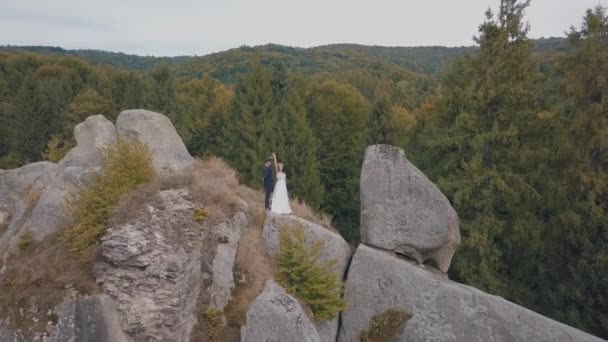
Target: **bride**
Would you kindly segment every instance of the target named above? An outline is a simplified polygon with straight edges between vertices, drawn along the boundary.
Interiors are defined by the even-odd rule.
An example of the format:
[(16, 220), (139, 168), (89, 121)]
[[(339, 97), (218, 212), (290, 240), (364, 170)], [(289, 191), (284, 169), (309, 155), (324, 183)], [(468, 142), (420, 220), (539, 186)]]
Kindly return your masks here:
[(273, 158), (276, 170), (276, 177), (277, 179), (272, 197), (271, 208), (271, 212), (282, 214), (291, 214), (292, 212), (290, 207), (289, 200), (286, 183), (286, 175), (284, 171), (284, 165), (281, 161), (277, 163), (276, 155), (273, 153)]

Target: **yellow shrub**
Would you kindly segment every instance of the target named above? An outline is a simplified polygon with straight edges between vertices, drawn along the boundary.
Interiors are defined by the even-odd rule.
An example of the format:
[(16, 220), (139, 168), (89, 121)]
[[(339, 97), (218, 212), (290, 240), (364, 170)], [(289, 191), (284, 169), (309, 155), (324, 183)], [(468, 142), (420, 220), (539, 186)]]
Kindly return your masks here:
[(67, 202), (67, 211), (74, 221), (72, 225), (62, 231), (62, 239), (67, 242), (71, 250), (75, 252), (82, 252), (97, 244), (105, 229), (105, 225), (110, 216), (113, 209), (124, 195), (135, 189), (138, 185), (150, 181), (154, 175), (151, 160), (151, 155), (146, 145), (139, 142), (117, 142), (107, 147), (102, 150), (104, 161), (100, 174), (96, 176), (88, 187), (81, 189), (71, 198)]
[(323, 241), (316, 241), (310, 248), (306, 248), (306, 240), (304, 230), (300, 225), (292, 228), (282, 228), (279, 233), (280, 249), (277, 256), (278, 276), (278, 282), (289, 292), (308, 305), (316, 319), (325, 320), (330, 320), (339, 312), (346, 308), (346, 302), (342, 299), (343, 283), (332, 270), (335, 260), (320, 263), (319, 259), (323, 246)]
[(363, 331), (360, 336), (360, 342), (366, 342), (387, 341), (399, 335), (404, 325), (411, 316), (404, 311), (399, 310), (389, 309), (389, 310), (374, 316), (370, 322), (369, 330)]
[(195, 208), (193, 214), (193, 220), (199, 223), (203, 222), (207, 217), (208, 216), (208, 212), (204, 209), (206, 208), (199, 207), (197, 208)]
[(207, 324), (208, 332), (208, 336), (211, 341), (216, 341), (218, 334), (222, 321), (224, 315), (222, 311), (218, 309), (213, 307), (208, 309), (204, 314)]

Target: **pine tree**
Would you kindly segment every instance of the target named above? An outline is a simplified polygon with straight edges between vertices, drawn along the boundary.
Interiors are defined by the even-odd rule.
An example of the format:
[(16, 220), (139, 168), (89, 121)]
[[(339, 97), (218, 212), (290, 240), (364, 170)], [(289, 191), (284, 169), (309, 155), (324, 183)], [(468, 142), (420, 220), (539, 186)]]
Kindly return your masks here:
[(269, 72), (259, 64), (255, 64), (249, 73), (240, 79), (235, 88), (234, 107), (224, 129), (223, 138), (226, 144), (224, 156), (239, 172), (242, 182), (257, 187), (261, 186), (261, 178), (260, 174), (264, 159), (270, 156), (273, 151), (263, 139), (272, 131), (265, 132), (263, 122), (269, 120), (272, 103), (272, 92)]
[(325, 189), (324, 207), (331, 212), (342, 235), (352, 241), (358, 239), (359, 217), (359, 179), (362, 160), (368, 136), (367, 125), (369, 107), (364, 97), (352, 86), (338, 83), (337, 81), (329, 80), (320, 83), (314, 84), (306, 99), (310, 121), (319, 143), (319, 154), (321, 182)]
[(388, 98), (381, 98), (376, 102), (371, 111), (368, 122), (369, 134), (369, 144), (392, 144), (389, 138), (389, 131), (391, 130), (390, 113), (390, 104)]
[(119, 105), (120, 110), (136, 109), (144, 107), (146, 89), (145, 84), (139, 76), (132, 72), (122, 71), (112, 78), (112, 100)]
[(35, 161), (40, 160), (42, 152), (51, 136), (60, 134), (64, 131), (65, 110), (71, 89), (63, 78), (65, 71), (61, 68), (51, 67), (41, 68), (34, 77), (28, 77), (23, 83), (16, 100), (18, 105), (15, 119), (16, 139), (18, 152), (25, 161)]
[(167, 115), (174, 121), (179, 118), (171, 117), (174, 113), (176, 98), (176, 89), (174, 76), (168, 66), (164, 64), (160, 64), (153, 69), (151, 73), (151, 82), (150, 95), (148, 99), (148, 104), (150, 108), (159, 112)]
[(404, 148), (408, 145), (409, 138), (412, 134), (416, 126), (416, 119), (414, 115), (401, 106), (397, 105), (392, 105), (388, 99), (385, 97), (378, 100), (372, 108), (368, 121), (369, 137), (368, 144), (387, 144), (397, 146)]
[(564, 75), (562, 96), (567, 100), (565, 118), (568, 136), (561, 145), (569, 154), (561, 185), (559, 195), (559, 210), (552, 223), (549, 242), (553, 247), (549, 257), (554, 267), (548, 275), (548, 283), (554, 284), (552, 294), (543, 303), (543, 307), (561, 320), (606, 338), (608, 334), (608, 226), (608, 28), (608, 16), (602, 7), (587, 11), (580, 29), (572, 28), (569, 37), (574, 51), (562, 61)]
[(314, 208), (319, 208), (323, 198), (323, 189), (320, 182), (319, 165), (317, 158), (317, 142), (309, 125), (305, 107), (297, 92), (290, 86), (286, 69), (281, 63), (273, 66), (271, 82), (273, 97), (272, 111), (270, 116), (271, 120), (267, 124), (264, 137), (270, 147), (284, 162), (289, 168), (287, 169), (290, 194), (305, 200), (307, 204)]
[(461, 58), (442, 81), (442, 93), (430, 126), (425, 130), (422, 146), (426, 151), (419, 162), (422, 167), (449, 197), (460, 216), (463, 239), (451, 271), (452, 276), (461, 281), (520, 302), (533, 302), (537, 293), (532, 290), (538, 280), (538, 264), (528, 262), (540, 258), (544, 225), (542, 219), (537, 214), (542, 203), (541, 194), (545, 185), (541, 178), (551, 156), (550, 145), (547, 141), (550, 115), (541, 115), (544, 111), (538, 98), (538, 80), (531, 52), (531, 43), (527, 37), (528, 27), (522, 18), (529, 1), (502, 0), (497, 18), (488, 10), (487, 19), (480, 27), (476, 41), (481, 48), (477, 56)]

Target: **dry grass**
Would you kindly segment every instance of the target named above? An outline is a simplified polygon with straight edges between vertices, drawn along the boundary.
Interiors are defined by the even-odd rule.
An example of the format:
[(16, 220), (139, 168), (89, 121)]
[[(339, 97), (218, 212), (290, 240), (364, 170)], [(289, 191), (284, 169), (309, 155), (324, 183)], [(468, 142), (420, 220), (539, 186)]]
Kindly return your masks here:
[(245, 320), (246, 312), (252, 302), (262, 291), (265, 285), (266, 281), (272, 278), (274, 270), (272, 259), (268, 256), (262, 236), (262, 228), (265, 217), (265, 210), (260, 208), (251, 210), (250, 224), (243, 233), (239, 242), (239, 246), (235, 264), (235, 277), (238, 281), (237, 286), (233, 293), (233, 297), (226, 310), (227, 319), (239, 327), (245, 324)]
[(337, 231), (332, 225), (332, 219), (331, 215), (323, 213), (318, 213), (310, 208), (306, 203), (298, 199), (290, 200), (290, 205), (294, 215), (312, 222), (324, 227), (332, 231), (337, 233)]
[(19, 236), (19, 239), (17, 245), (17, 249), (20, 253), (24, 251), (31, 245), (33, 241), (33, 237), (32, 233), (28, 230), (27, 230)]
[[(0, 319), (9, 318), (11, 325), (15, 328), (21, 329), (28, 337), (34, 333), (45, 331), (47, 322), (55, 318), (47, 315), (48, 310), (52, 309), (62, 301), (67, 291), (76, 291), (83, 294), (90, 294), (96, 291), (95, 280), (91, 270), (92, 254), (84, 261), (76, 258), (68, 251), (68, 247), (55, 236), (48, 238), (41, 242), (29, 242), (18, 255), (11, 255), (7, 264), (6, 272), (0, 279)], [(39, 317), (38, 322), (33, 321), (33, 317)], [(22, 316), (19, 309), (23, 309), (24, 315)]]

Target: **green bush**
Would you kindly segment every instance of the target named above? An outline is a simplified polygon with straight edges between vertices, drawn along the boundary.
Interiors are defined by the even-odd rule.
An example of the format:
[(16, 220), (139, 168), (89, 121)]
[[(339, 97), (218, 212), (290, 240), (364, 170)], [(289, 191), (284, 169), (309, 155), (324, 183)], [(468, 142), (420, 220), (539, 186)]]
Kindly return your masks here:
[(374, 316), (370, 322), (369, 330), (363, 331), (360, 336), (360, 342), (378, 342), (390, 340), (399, 335), (404, 325), (411, 316), (404, 311), (399, 310), (389, 309), (389, 310)]
[(304, 230), (300, 225), (292, 228), (282, 228), (279, 233), (280, 249), (277, 256), (278, 282), (289, 292), (308, 305), (316, 319), (325, 320), (330, 320), (339, 312), (346, 308), (346, 302), (342, 299), (343, 283), (332, 270), (332, 266), (335, 265), (336, 260), (321, 263), (319, 259), (323, 245), (322, 241), (315, 242), (310, 248), (306, 248), (306, 240)]
[(62, 240), (66, 242), (72, 252), (82, 252), (97, 244), (103, 233), (107, 222), (113, 209), (124, 195), (134, 190), (138, 185), (150, 181), (154, 175), (151, 160), (151, 154), (147, 146), (139, 142), (119, 142), (106, 146), (102, 151), (104, 162), (100, 172), (86, 188), (82, 188), (67, 200), (67, 212), (75, 222), (62, 231)]

